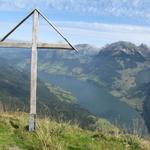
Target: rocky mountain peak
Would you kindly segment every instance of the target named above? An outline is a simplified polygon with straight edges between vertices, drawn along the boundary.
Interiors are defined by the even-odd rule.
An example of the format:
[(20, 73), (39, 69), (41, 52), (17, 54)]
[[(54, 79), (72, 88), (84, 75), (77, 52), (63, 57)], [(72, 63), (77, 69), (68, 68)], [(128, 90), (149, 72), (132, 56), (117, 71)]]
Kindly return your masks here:
[(143, 57), (140, 52), (139, 49), (139, 47), (132, 43), (123, 41), (118, 41), (120, 42), (116, 42), (109, 45), (107, 45), (103, 48), (101, 50), (99, 54), (99, 55), (110, 56), (117, 56), (115, 57), (120, 56), (134, 56)]
[(118, 51), (121, 51), (129, 54), (135, 52), (137, 50), (137, 46), (129, 42), (120, 41), (120, 42), (113, 43), (109, 45), (108, 45), (102, 50), (105, 51), (114, 51), (112, 52), (116, 51), (114, 52)]

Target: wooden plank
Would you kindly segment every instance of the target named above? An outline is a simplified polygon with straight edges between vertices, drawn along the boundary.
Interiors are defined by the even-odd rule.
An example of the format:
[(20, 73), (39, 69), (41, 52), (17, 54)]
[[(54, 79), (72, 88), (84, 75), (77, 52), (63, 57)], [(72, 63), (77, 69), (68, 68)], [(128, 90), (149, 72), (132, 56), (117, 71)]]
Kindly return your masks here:
[(0, 48), (31, 48), (32, 47), (32, 43), (28, 43), (24, 42), (23, 43), (15, 42), (0, 42)]
[(54, 44), (42, 43), (38, 43), (38, 48), (41, 49), (63, 49), (70, 50), (74, 50), (75, 49), (71, 49), (73, 48), (66, 44)]
[[(32, 43), (24, 42), (0, 42), (0, 48), (32, 48)], [(38, 49), (60, 49), (73, 50), (72, 47), (68, 46), (70, 45), (64, 44), (56, 44), (42, 43), (38, 43), (37, 45)]]
[(35, 129), (35, 125), (36, 113), (36, 109), (37, 93), (37, 56), (38, 58), (37, 51), (37, 41), (38, 25), (38, 19), (39, 15), (37, 11), (35, 9), (33, 16), (33, 25), (32, 42), (32, 48), (31, 65), (31, 73), (30, 94), (30, 110), (29, 127), (29, 131), (34, 131)]

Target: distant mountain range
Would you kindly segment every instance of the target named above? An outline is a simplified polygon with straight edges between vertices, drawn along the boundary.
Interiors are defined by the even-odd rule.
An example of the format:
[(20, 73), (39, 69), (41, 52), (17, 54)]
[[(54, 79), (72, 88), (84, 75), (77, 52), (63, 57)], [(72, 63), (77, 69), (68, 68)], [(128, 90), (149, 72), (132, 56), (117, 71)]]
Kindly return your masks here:
[[(135, 44), (128, 42), (122, 41), (110, 44), (102, 48), (99, 48), (86, 44), (75, 45), (79, 52), (80, 53), (64, 51), (59, 51), (39, 50), (38, 67), (39, 73), (39, 77), (42, 85), (44, 81), (46, 84), (55, 85), (65, 91), (70, 91), (72, 96), (75, 97), (77, 104), (84, 109), (89, 113), (103, 117), (113, 122), (113, 119), (119, 121), (123, 122), (123, 123), (132, 119), (135, 120), (137, 115), (139, 120), (137, 124), (138, 128), (142, 128), (144, 126), (144, 121), (150, 132), (150, 121), (149, 117), (150, 109), (149, 89), (150, 83), (150, 48), (143, 44), (136, 46)], [(4, 63), (3, 59), (13, 66), (21, 72), (28, 73), (30, 66), (30, 57), (31, 51), (24, 49), (4, 49), (0, 49), (0, 55), (1, 59), (0, 63)], [(55, 91), (53, 96), (56, 96), (55, 99), (60, 98), (61, 94)], [(43, 84), (43, 88), (40, 88), (42, 96), (43, 91), (48, 90)], [(89, 91), (87, 94), (81, 95), (85, 92), (79, 87), (83, 87), (85, 91)], [(130, 114), (126, 114), (125, 109), (131, 109)], [(88, 94), (91, 90), (93, 94), (90, 100), (90, 94), (88, 97)], [(122, 110), (118, 108), (114, 111), (116, 106), (120, 106)], [(73, 85), (75, 86), (77, 90), (73, 89)], [(14, 86), (15, 87), (10, 89), (18, 89)], [(91, 104), (92, 100), (95, 105)], [(23, 91), (21, 87), (19, 91)], [(106, 92), (99, 92), (104, 90)], [(11, 76), (7, 79), (10, 80)], [(129, 119), (128, 116), (132, 116)], [(8, 74), (6, 70), (6, 75)], [(18, 84), (16, 81), (16, 86)], [(68, 112), (72, 110), (69, 109)], [(1, 80), (3, 79), (1, 76)], [(113, 101), (112, 103), (111, 98)], [(139, 126), (143, 125), (142, 127)]]

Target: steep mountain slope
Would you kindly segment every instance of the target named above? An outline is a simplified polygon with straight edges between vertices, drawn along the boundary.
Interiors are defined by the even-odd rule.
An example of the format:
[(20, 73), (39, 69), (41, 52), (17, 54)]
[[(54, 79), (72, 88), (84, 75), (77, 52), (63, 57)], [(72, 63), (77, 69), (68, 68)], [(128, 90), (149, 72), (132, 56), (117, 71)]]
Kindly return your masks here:
[[(108, 45), (100, 51), (99, 55), (97, 56), (93, 62), (94, 66), (93, 70), (96, 70), (95, 74), (99, 75), (99, 80), (103, 82), (109, 89), (111, 94), (119, 98), (120, 100), (125, 102), (132, 107), (142, 114), (144, 111), (144, 119), (148, 118), (149, 112), (148, 114), (149, 105), (148, 107), (149, 100), (147, 100), (148, 92), (146, 92), (148, 88), (148, 84), (150, 81), (149, 74), (150, 76), (150, 65), (149, 56), (150, 52), (148, 47), (144, 45), (137, 46), (131, 43), (127, 42), (119, 42)], [(149, 125), (148, 121), (146, 121), (147, 126), (150, 126)], [(97, 70), (94, 68), (98, 68)]]
[[(26, 104), (29, 104), (29, 88), (30, 90), (29, 83), (29, 76), (20, 71), (16, 69), (12, 66), (7, 63), (5, 59), (1, 59), (0, 64), (0, 84), (1, 102), (9, 105), (13, 105), (17, 107), (13, 107), (14, 109), (18, 107), (17, 105), (24, 107), (28, 105)], [(49, 92), (48, 88), (40, 81), (38, 83), (38, 98), (41, 102), (37, 103), (42, 106), (42, 102), (44, 104), (45, 103), (50, 102), (51, 99), (58, 101), (56, 97), (56, 96)], [(28, 108), (25, 108), (25, 110), (28, 110)], [(15, 104), (14, 102), (15, 100)]]
[[(130, 68), (135, 68), (137, 65), (137, 63), (143, 63), (145, 59), (140, 53), (138, 47), (131, 43), (125, 42), (119, 42), (115, 43), (108, 45), (102, 49), (101, 50), (97, 56), (95, 58), (92, 63), (93, 63), (93, 67), (92, 70), (96, 71), (95, 74), (99, 75), (99, 77), (100, 79), (104, 77), (106, 78), (106, 84), (112, 84), (114, 78), (119, 77), (119, 70), (124, 70)], [(104, 80), (102, 79), (103, 83), (105, 80), (104, 78)], [(105, 73), (104, 75), (102, 74)]]
[(140, 88), (139, 86), (139, 91), (142, 92), (143, 96), (145, 96), (145, 100), (143, 104), (143, 114), (142, 114), (144, 118), (148, 128), (148, 129), (150, 133), (150, 120), (149, 116), (150, 112), (150, 83), (147, 83), (143, 84)]

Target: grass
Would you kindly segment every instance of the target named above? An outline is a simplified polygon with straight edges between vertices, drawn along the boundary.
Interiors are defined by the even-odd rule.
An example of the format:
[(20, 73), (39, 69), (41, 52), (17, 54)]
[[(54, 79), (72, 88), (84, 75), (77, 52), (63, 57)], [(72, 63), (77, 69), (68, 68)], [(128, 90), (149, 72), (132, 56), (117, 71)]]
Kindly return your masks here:
[(54, 94), (60, 101), (65, 101), (69, 103), (72, 103), (76, 101), (76, 97), (74, 97), (70, 91), (63, 90), (63, 89), (57, 86), (52, 85), (48, 83), (46, 83), (47, 86), (50, 92)]
[(117, 134), (115, 135), (110, 133), (98, 131), (93, 131), (84, 130), (78, 127), (78, 125), (72, 125), (69, 123), (59, 123), (48, 118), (41, 119), (37, 119), (37, 125), (36, 132), (29, 133), (27, 129), (28, 115), (24, 113), (1, 113), (0, 116), (0, 150), (8, 150), (9, 148), (13, 148), (13, 150), (149, 150), (150, 142), (146, 141), (147, 140), (142, 139), (135, 135), (121, 134)]

